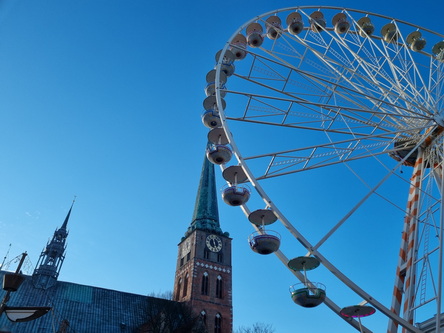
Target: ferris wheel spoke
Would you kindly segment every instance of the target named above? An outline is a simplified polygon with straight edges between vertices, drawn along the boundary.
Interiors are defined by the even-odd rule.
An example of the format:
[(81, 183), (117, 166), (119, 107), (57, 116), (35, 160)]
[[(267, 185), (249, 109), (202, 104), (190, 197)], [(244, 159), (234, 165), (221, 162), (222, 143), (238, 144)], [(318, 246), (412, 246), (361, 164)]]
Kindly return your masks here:
[[(326, 81), (318, 78), (315, 83), (319, 86), (322, 86), (329, 90), (328, 94), (321, 93), (321, 96), (325, 96), (325, 99), (333, 93), (336, 93), (336, 96), (341, 96), (345, 101), (343, 109), (351, 108), (346, 103), (351, 104), (360, 109), (359, 113), (363, 112), (372, 112), (373, 115), (378, 116), (379, 112), (376, 109), (382, 109), (385, 115), (389, 115), (397, 124), (401, 125), (412, 116), (416, 116), (421, 119), (425, 116), (421, 113), (416, 113), (406, 108), (394, 104), (390, 104), (383, 100), (379, 99), (372, 99), (372, 109), (368, 109), (368, 106), (364, 102), (360, 103), (359, 100), (362, 100), (365, 94), (347, 87), (336, 84), (331, 88), (331, 82)], [(268, 83), (260, 82), (260, 78), (258, 76), (254, 81), (251, 77), (246, 79), (256, 85), (262, 86), (272, 91), (279, 92), (287, 97), (292, 97), (297, 104), (308, 103), (296, 94), (289, 92), (284, 92), (279, 88), (269, 86)], [(303, 74), (308, 80), (312, 80), (312, 74), (306, 72)], [(400, 109), (403, 117), (396, 117), (396, 115), (400, 115)], [(286, 75), (281, 75), (281, 78), (285, 76), (290, 77), (287, 73)], [(291, 69), (296, 73), (300, 70)], [(252, 95), (250, 93), (244, 92), (244, 94)], [(365, 96), (365, 100), (370, 99)], [(388, 116), (384, 119), (388, 120)], [(290, 84), (285, 85), (289, 86)]]
[[(237, 109), (242, 114), (236, 115), (231, 111), (227, 116), (228, 119), (248, 121), (258, 121), (259, 117), (264, 124), (277, 125), (283, 125), (292, 127), (302, 123), (309, 124), (311, 121), (313, 129), (319, 128), (326, 129), (325, 122), (329, 123), (333, 122), (340, 123), (347, 123), (347, 128), (355, 127), (358, 128), (369, 127), (388, 131), (394, 128), (402, 128), (406, 126), (405, 123), (414, 125), (422, 122), (427, 119), (422, 116), (413, 114), (409, 115), (395, 115), (389, 114), (382, 109), (381, 111), (366, 109), (362, 109), (346, 105), (328, 104), (298, 99), (292, 99), (292, 96), (287, 95), (279, 98), (243, 92), (236, 92), (228, 91), (229, 93), (236, 94), (243, 96), (247, 99), (245, 110)], [(262, 118), (266, 117), (267, 121)], [(307, 112), (303, 112), (304, 108)]]
[(347, 140), (330, 142), (321, 144), (284, 151), (252, 156), (244, 156), (244, 161), (255, 160), (269, 160), (263, 173), (256, 176), (257, 180), (286, 175), (352, 161), (382, 155), (393, 155), (396, 150), (392, 149), (393, 141), (397, 133), (387, 133), (392, 134), (394, 138), (387, 140), (383, 135), (370, 135), (358, 138), (352, 138)]

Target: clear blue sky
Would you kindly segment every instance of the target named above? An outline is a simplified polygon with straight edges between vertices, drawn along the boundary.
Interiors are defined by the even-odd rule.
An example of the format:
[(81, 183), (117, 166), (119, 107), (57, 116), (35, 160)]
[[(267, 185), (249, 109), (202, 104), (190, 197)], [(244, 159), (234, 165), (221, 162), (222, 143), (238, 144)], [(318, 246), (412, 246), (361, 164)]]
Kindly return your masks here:
[[(62, 224), (74, 196), (78, 196), (70, 219), (67, 256), (60, 276), (61, 280), (141, 294), (158, 293), (172, 290), (178, 244), (190, 222), (205, 148), (207, 130), (200, 122), (206, 73), (214, 66), (214, 55), (241, 24), (255, 16), (278, 8), (313, 4), (287, 1), (205, 1), (93, 0), (61, 1), (1, 0), (0, 9), (0, 257), (4, 257), (11, 242), (10, 259), (26, 250), (34, 266), (53, 231)], [(220, 202), (221, 227), (233, 236), (233, 290), (235, 327), (260, 322), (272, 324), (278, 333), (309, 332), (345, 333), (355, 331), (323, 306), (315, 309), (304, 309), (296, 306), (289, 297), (288, 286), (298, 282), (274, 256), (259, 256), (249, 249), (246, 240), (252, 229), (239, 209), (226, 206)], [(316, 1), (320, 5), (334, 5), (376, 12), (440, 31), (444, 5), (435, 1), (348, 1)], [(378, 257), (394, 252), (396, 257), (400, 239), (389, 245), (377, 240), (385, 233), (380, 220), (356, 232), (369, 232), (368, 240), (355, 247), (372, 247), (374, 255), (362, 271), (362, 283), (384, 276), (392, 283), (395, 267), (379, 267)], [(334, 200), (347, 200), (347, 191), (321, 193), (331, 204), (320, 209), (339, 216), (334, 210)], [(304, 184), (318, 189), (326, 178), (337, 177), (339, 187), (341, 178), (325, 172)], [(332, 256), (341, 256), (343, 242), (349, 242), (352, 236), (344, 231), (342, 241), (332, 245)], [(290, 188), (289, 196), (304, 196), (303, 179)], [(376, 332), (385, 331), (386, 321), (375, 315)], [(351, 272), (361, 264), (352, 258), (346, 271)], [(373, 291), (383, 293), (382, 299), (390, 299), (391, 290), (378, 290), (377, 285)], [(356, 304), (361, 299), (349, 297), (343, 306)], [(224, 183), (218, 171), (218, 186)]]

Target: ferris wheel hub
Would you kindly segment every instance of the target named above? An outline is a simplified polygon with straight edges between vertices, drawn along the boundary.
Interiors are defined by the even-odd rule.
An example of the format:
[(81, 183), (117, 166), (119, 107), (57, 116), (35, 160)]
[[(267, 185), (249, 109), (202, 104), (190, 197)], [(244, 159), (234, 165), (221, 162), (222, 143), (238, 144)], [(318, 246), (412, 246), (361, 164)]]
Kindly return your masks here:
[(435, 114), (434, 120), (438, 126), (439, 125), (440, 127), (444, 127), (444, 116), (440, 114), (436, 115)]

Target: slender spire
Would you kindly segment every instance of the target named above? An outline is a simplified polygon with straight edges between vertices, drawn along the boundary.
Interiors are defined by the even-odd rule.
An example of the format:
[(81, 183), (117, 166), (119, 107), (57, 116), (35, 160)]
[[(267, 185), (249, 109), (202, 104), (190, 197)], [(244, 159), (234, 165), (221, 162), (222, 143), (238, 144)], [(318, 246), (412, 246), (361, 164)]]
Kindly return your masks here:
[(186, 238), (191, 232), (197, 229), (211, 232), (211, 233), (223, 235), (222, 229), (220, 228), (219, 219), (217, 196), (216, 182), (215, 177), (214, 164), (210, 163), (205, 155), (198, 189), (196, 199), (194, 211), (191, 223), (185, 235)]
[(66, 239), (68, 235), (67, 226), (75, 199), (75, 197), (66, 217), (61, 227), (55, 231), (53, 236), (41, 253), (32, 277), (33, 282), (35, 287), (45, 289), (47, 289), (55, 285), (65, 257), (66, 243)]
[(73, 206), (75, 202), (76, 197), (75, 195), (71, 206), (63, 223), (60, 229), (64, 229), (65, 230), (67, 229), (67, 225), (69, 220), (72, 209)]

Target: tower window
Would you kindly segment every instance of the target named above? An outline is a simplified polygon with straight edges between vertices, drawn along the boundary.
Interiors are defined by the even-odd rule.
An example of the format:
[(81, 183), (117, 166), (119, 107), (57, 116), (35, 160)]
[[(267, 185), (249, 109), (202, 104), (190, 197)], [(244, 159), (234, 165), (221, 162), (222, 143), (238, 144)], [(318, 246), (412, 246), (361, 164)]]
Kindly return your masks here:
[(209, 279), (207, 271), (206, 273), (205, 271), (202, 277), (202, 281), (201, 290), (202, 295), (208, 295), (209, 285)]
[(183, 293), (182, 297), (183, 296), (184, 298), (187, 294), (188, 284), (188, 280), (189, 276), (188, 273), (187, 273), (184, 280)]
[(217, 262), (222, 263), (223, 263), (223, 253), (218, 252), (220, 253), (217, 254)]
[(220, 275), (217, 277), (216, 284), (216, 297), (219, 298), (223, 298), (223, 281), (221, 276)]
[(180, 261), (180, 266), (183, 266), (184, 264), (184, 257), (182, 257)]
[(187, 259), (186, 257), (187, 263), (190, 259), (190, 257), (191, 253), (189, 252), (187, 255)]
[(221, 333), (222, 319), (221, 315), (218, 313), (215, 318), (214, 333)]
[(204, 259), (209, 259), (210, 255), (210, 251), (206, 248), (204, 250)]

